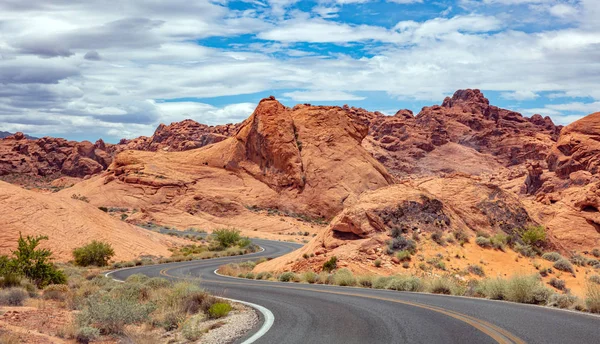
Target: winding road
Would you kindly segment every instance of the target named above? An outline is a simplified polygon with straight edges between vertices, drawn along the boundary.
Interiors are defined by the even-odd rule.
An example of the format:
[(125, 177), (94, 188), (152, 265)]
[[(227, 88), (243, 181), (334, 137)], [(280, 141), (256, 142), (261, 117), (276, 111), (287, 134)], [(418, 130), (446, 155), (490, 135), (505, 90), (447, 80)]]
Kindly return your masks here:
[(221, 265), (265, 257), (276, 257), (297, 249), (300, 245), (290, 243), (254, 239), (254, 242), (262, 247), (264, 251), (242, 256), (138, 267), (115, 271), (108, 274), (113, 278), (123, 280), (134, 273), (140, 273), (153, 277), (163, 277), (171, 279), (190, 278), (200, 278), (202, 287), (218, 296), (240, 300), (263, 306), (270, 311), (274, 319), (273, 326), (264, 333), (264, 323), (272, 320), (261, 316), (261, 324), (250, 334), (238, 342), (245, 342), (252, 334), (258, 343), (419, 343), (600, 343), (600, 316), (535, 306), (471, 298), (357, 288), (248, 280), (216, 275), (214, 271)]

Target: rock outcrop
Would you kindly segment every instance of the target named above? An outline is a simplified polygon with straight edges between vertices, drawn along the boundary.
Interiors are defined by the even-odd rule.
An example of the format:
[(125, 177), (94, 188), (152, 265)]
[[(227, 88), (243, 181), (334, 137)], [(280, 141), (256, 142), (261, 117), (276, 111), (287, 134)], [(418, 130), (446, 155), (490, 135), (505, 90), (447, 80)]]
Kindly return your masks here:
[(124, 146), (123, 149), (128, 149), (150, 151), (166, 150), (171, 151), (184, 151), (199, 148), (214, 143), (222, 141), (228, 137), (233, 136), (239, 128), (240, 124), (230, 124), (214, 126), (204, 125), (190, 119), (187, 119), (180, 122), (171, 123), (170, 125), (160, 124), (157, 128), (152, 136), (148, 137), (143, 136), (130, 140), (124, 139), (120, 141), (120, 145)]
[(53, 177), (68, 176), (81, 178), (99, 173), (108, 167), (112, 162), (112, 156), (116, 149), (114, 145), (107, 145), (101, 139), (94, 143), (87, 141), (77, 142), (56, 138), (46, 137), (34, 140), (26, 139), (22, 132), (13, 135), (0, 140), (0, 176), (12, 174), (18, 174), (43, 177)]

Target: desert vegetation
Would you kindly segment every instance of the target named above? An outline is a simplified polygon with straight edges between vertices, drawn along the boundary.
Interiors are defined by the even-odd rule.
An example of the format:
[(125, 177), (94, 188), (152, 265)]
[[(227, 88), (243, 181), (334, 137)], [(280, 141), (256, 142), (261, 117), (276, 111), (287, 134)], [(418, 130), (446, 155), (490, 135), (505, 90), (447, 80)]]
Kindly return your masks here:
[[(100, 267), (106, 266), (114, 252), (108, 244), (96, 241), (74, 250), (74, 263), (56, 265), (50, 262), (52, 251), (37, 247), (44, 237), (21, 237), (12, 257), (2, 256), (0, 284), (0, 305), (16, 307), (28, 305), (29, 316), (52, 317), (54, 323), (46, 328), (31, 331), (41, 330), (52, 337), (74, 340), (79, 343), (87, 343), (98, 340), (111, 342), (120, 340), (149, 343), (186, 342), (199, 340), (207, 333), (224, 325), (223, 320), (232, 312), (239, 313), (246, 308), (215, 297), (202, 290), (196, 281), (174, 282), (161, 278), (150, 278), (144, 275), (132, 275), (122, 283), (104, 276)], [(2, 339), (14, 337), (20, 343), (33, 337), (21, 337), (0, 333)], [(31, 310), (32, 306), (40, 310)]]

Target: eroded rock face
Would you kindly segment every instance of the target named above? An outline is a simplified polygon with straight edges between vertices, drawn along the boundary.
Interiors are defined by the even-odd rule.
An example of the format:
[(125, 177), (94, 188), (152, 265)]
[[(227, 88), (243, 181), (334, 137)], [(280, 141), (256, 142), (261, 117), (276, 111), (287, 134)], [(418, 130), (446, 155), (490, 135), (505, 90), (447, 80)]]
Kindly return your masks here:
[(593, 175), (600, 173), (600, 112), (585, 117), (569, 125), (563, 129), (557, 143), (553, 148), (548, 158), (548, 166), (551, 172), (555, 172), (559, 178), (566, 179), (573, 173), (579, 171), (586, 171)]
[(171, 123), (170, 125), (160, 124), (150, 138), (144, 136), (130, 140), (123, 140), (119, 143), (127, 149), (150, 151), (166, 150), (171, 151), (184, 151), (202, 147), (211, 144), (222, 141), (228, 137), (233, 136), (239, 129), (240, 124), (231, 124), (212, 126), (201, 124), (190, 119), (187, 119), (180, 122)]
[[(363, 116), (371, 122), (368, 142), (366, 148), (393, 173), (401, 175), (435, 172), (466, 172), (472, 174), (477, 174), (490, 171), (483, 166), (499, 164), (506, 167), (522, 164), (529, 160), (544, 161), (557, 138), (561, 128), (554, 125), (549, 117), (543, 118), (539, 115), (527, 118), (518, 113), (489, 105), (489, 100), (478, 90), (457, 90), (454, 95), (445, 99), (441, 106), (424, 107), (418, 115), (413, 117), (411, 112), (407, 110), (399, 111), (395, 116), (384, 116), (380, 114), (363, 112)], [(460, 144), (464, 149), (451, 149), (456, 156), (445, 163), (445, 167), (417, 163), (422, 159), (451, 143)], [(466, 158), (474, 163), (469, 166), (464, 166), (459, 163), (452, 164), (453, 160), (458, 162)], [(481, 166), (481, 171), (477, 171), (477, 166)]]
[(63, 175), (73, 177), (83, 177), (96, 174), (107, 168), (111, 164), (115, 146), (106, 144), (100, 139), (94, 144), (87, 141), (79, 142), (49, 137), (33, 140), (26, 139), (22, 133), (18, 133), (0, 140), (0, 175), (19, 174), (44, 177), (59, 176)]

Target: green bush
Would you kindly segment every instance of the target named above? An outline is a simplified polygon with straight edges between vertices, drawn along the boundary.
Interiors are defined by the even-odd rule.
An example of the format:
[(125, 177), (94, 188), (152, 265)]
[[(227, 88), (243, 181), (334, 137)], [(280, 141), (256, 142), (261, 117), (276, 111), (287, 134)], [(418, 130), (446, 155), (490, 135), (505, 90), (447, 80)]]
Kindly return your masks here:
[(12, 274), (23, 275), (31, 281), (38, 287), (44, 287), (50, 284), (65, 284), (67, 279), (65, 274), (51, 263), (52, 253), (50, 250), (37, 248), (42, 240), (48, 240), (47, 236), (35, 236), (37, 237), (27, 236), (24, 238), (20, 234), (17, 250), (13, 251), (14, 258), (4, 262), (6, 270), (2, 271), (2, 275)]
[(212, 235), (220, 245), (220, 246), (225, 248), (233, 246), (240, 241), (241, 237), (239, 231), (234, 229), (220, 229), (213, 231)]
[(296, 280), (297, 278), (296, 274), (292, 272), (285, 272), (279, 276), (279, 281), (284, 282), (288, 282)]
[(74, 261), (76, 265), (83, 266), (88, 266), (95, 265), (93, 266), (103, 267), (108, 265), (108, 262), (115, 254), (114, 250), (110, 244), (93, 240), (92, 242), (82, 247), (73, 250)]
[(483, 236), (479, 236), (477, 237), (476, 238), (475, 243), (479, 246), (483, 248), (491, 248), (492, 246), (491, 240), (489, 238), (481, 237)]
[(553, 264), (553, 267), (557, 269), (558, 270), (566, 272), (574, 273), (574, 269), (571, 263), (565, 259), (560, 259)]
[(208, 313), (210, 317), (215, 319), (224, 317), (228, 315), (232, 308), (231, 307), (228, 303), (220, 302), (214, 304), (209, 308)]
[(341, 286), (352, 286), (356, 285), (356, 279), (351, 271), (347, 269), (341, 269), (336, 272), (333, 277), (334, 281), (334, 284)]
[(337, 267), (337, 258), (338, 257), (334, 256), (324, 263), (322, 269), (324, 270), (322, 271), (330, 272), (336, 269)]
[(87, 344), (93, 341), (99, 337), (100, 335), (100, 331), (93, 327), (85, 326), (78, 329), (75, 335), (75, 338), (78, 343)]
[(541, 226), (529, 226), (521, 231), (520, 236), (522, 241), (527, 245), (540, 247), (545, 243), (547, 236), (545, 227)]
[(380, 267), (382, 263), (381, 259), (376, 259), (374, 262), (374, 266), (376, 267)]
[(0, 305), (7, 306), (22, 306), (24, 301), (30, 297), (27, 291), (21, 288), (10, 288), (8, 289), (0, 290)]
[(549, 261), (554, 262), (558, 261), (565, 258), (559, 253), (557, 252), (547, 252), (542, 255), (542, 258)]
[(509, 238), (507, 235), (503, 234), (500, 233), (495, 235), (490, 238), (490, 242), (493, 248), (498, 249), (504, 251), (505, 247), (508, 243), (509, 242)]

